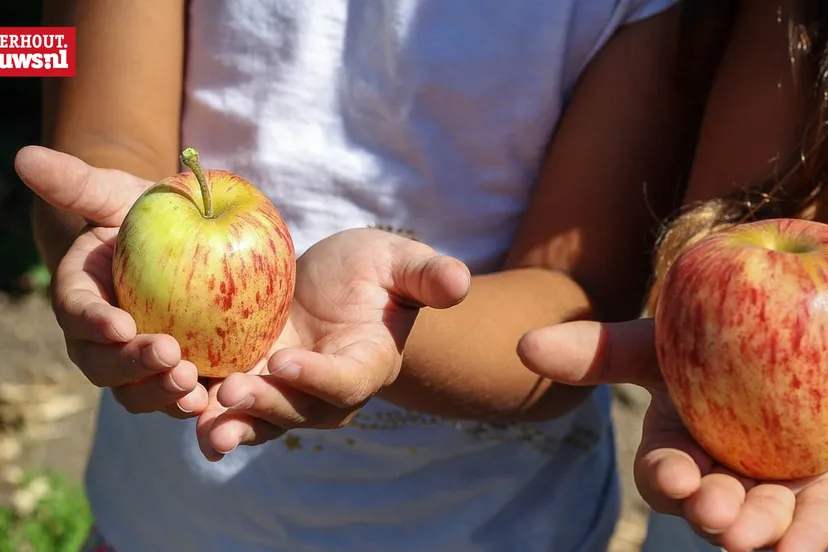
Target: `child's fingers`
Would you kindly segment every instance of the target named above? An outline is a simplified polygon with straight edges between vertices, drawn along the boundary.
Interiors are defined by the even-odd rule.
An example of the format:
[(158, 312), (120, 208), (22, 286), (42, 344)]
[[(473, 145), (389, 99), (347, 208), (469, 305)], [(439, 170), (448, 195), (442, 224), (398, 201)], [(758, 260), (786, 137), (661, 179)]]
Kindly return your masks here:
[(384, 344), (379, 340), (364, 339), (353, 343), (331, 354), (324, 354), (302, 349), (283, 349), (274, 354), (268, 362), (269, 378), (304, 392), (340, 409), (353, 409), (362, 405), (387, 384), (390, 378), (398, 373), (401, 360), (393, 341), (389, 339)]
[(537, 329), (526, 333), (518, 343), (517, 351), (523, 363), (531, 370), (554, 381), (572, 385), (596, 385), (630, 383), (649, 388), (662, 383), (654, 347), (654, 332), (652, 319), (638, 319), (627, 322), (608, 324), (591, 321), (575, 321)]
[(655, 511), (682, 516), (684, 512), (685, 501), (699, 490), (703, 474), (710, 473), (713, 467), (712, 460), (699, 446), (681, 424), (668, 402), (660, 395), (656, 393), (645, 416), (642, 439), (635, 461), (634, 470), (635, 482), (642, 497)]
[(26, 146), (19, 151), (15, 158), (15, 168), (22, 181), (35, 193), (48, 203), (58, 208), (78, 215), (103, 226), (115, 227), (119, 225), (131, 206), (150, 183), (133, 175), (117, 170), (92, 167), (77, 157), (58, 151), (39, 146)]
[(287, 430), (269, 423), (262, 419), (251, 416), (244, 412), (228, 411), (221, 414), (215, 419), (209, 432), (206, 436), (210, 448), (222, 455), (228, 454), (240, 445), (251, 446), (258, 445), (278, 438), (285, 434)]
[(712, 473), (702, 477), (699, 488), (685, 503), (684, 511), (687, 521), (697, 526), (710, 535), (718, 535), (723, 533), (734, 524), (739, 516), (741, 507), (744, 503), (747, 491), (743, 483), (739, 479), (728, 474), (720, 473)]
[(270, 376), (236, 373), (225, 379), (217, 393), (217, 400), (221, 407), (235, 410), (265, 421), (272, 425), (285, 429), (302, 428), (329, 429), (338, 428), (350, 417), (352, 410), (340, 408), (316, 397), (292, 388), (280, 380)]
[[(163, 411), (177, 418), (187, 418), (199, 414), (207, 405), (207, 392), (198, 382), (198, 375), (196, 367), (190, 362), (182, 361), (179, 365), (167, 371), (127, 385), (112, 388), (113, 394), (120, 404), (128, 411), (132, 413), (146, 413), (158, 411)], [(181, 406), (176, 406), (177, 401)], [(167, 408), (172, 406), (176, 408)]]
[(738, 517), (730, 528), (720, 535), (720, 541), (726, 550), (742, 551), (759, 550), (765, 548), (773, 548), (776, 542), (783, 536), (790, 526), (793, 520), (796, 498), (791, 490), (781, 485), (761, 484), (754, 487), (748, 492)]
[(57, 322), (68, 338), (99, 343), (125, 343), (132, 339), (137, 333), (135, 322), (128, 313), (111, 305), (106, 296), (106, 286), (89, 272), (89, 265), (98, 253), (97, 249), (105, 247), (93, 233), (88, 232), (79, 236), (57, 269), (52, 282), (52, 305)]
[(70, 358), (93, 384), (99, 387), (119, 387), (166, 371), (178, 365), (181, 361), (179, 345), (173, 337), (165, 334), (139, 335), (126, 344), (106, 345), (74, 340), (67, 341), (67, 351)]
[(788, 530), (778, 543), (775, 549), (779, 552), (823, 551), (828, 549), (828, 479), (823, 478), (803, 489), (796, 496), (796, 503), (793, 521)]
[(640, 494), (654, 511), (674, 515), (682, 515), (685, 500), (698, 490), (701, 482), (701, 475), (698, 467), (689, 455), (679, 450), (666, 448), (652, 450), (642, 455), (636, 460), (635, 473), (635, 478)]

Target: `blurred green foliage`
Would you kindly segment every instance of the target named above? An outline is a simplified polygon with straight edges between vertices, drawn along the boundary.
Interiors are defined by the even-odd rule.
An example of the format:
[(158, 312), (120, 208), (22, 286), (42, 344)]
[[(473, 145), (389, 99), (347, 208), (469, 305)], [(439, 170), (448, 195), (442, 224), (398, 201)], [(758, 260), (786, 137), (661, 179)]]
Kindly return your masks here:
[[(41, 99), (40, 78), (0, 78), (0, 162), (0, 291), (19, 293), (42, 287), (48, 276), (39, 261), (32, 237), (30, 215), (31, 193), (16, 175), (14, 168), (14, 155), (22, 146), (41, 143), (40, 120)], [(41, 22), (41, 2), (34, 0), (0, 0), (0, 26), (39, 26)]]
[(68, 481), (63, 475), (53, 472), (42, 473), (28, 472), (21, 485), (24, 489), (37, 479), (44, 483), (45, 490), (38, 500), (32, 512), (25, 516), (19, 516), (14, 507), (8, 505), (0, 507), (0, 552), (75, 552), (80, 549), (92, 524), (92, 515), (84, 491), (77, 483)]

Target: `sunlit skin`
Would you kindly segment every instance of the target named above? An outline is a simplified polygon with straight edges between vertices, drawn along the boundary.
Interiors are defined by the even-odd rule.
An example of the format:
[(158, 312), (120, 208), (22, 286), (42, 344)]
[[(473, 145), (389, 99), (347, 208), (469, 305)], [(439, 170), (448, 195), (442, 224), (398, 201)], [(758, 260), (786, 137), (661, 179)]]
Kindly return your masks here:
[(160, 181), (144, 192), (129, 211), (118, 233), (113, 260), (113, 280), (118, 306), (133, 316), (139, 332), (169, 334), (179, 342), (182, 357), (196, 365), (200, 376), (223, 377), (234, 372), (247, 371), (266, 354), (286, 326), (294, 291), (296, 266), (294, 247), (288, 228), (274, 205), (253, 185), (236, 174), (219, 170), (201, 171), (196, 152), (188, 148), (182, 155), (183, 162), (194, 169)]
[(689, 431), (711, 456), (738, 473), (762, 480), (789, 480), (828, 472), (828, 264), (828, 225), (793, 218), (749, 223), (712, 235), (691, 248), (672, 265), (659, 298), (655, 318), (657, 352), (662, 373), (675, 407)]

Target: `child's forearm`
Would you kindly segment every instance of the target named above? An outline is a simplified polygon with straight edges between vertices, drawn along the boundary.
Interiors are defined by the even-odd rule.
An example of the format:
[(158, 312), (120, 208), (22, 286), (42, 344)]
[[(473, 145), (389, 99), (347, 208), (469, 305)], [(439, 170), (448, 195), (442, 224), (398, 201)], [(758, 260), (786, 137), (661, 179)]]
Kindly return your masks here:
[(397, 405), (438, 416), (487, 420), (508, 419), (544, 419), (558, 416), (570, 410), (588, 396), (590, 389), (569, 387), (542, 380), (523, 366), (516, 352), (516, 346), (522, 334), (531, 329), (564, 321), (592, 317), (592, 308), (586, 294), (574, 281), (562, 273), (541, 269), (521, 269), (474, 277), (469, 297), (458, 306), (444, 311), (423, 309), (406, 344), (401, 375), (394, 384), (380, 394), (382, 398)]
[[(65, 0), (45, 0), (43, 7), (44, 22), (49, 25), (76, 27), (77, 38), (76, 64), (81, 70), (72, 79), (44, 79), (43, 96), (43, 145), (75, 156), (94, 166), (119, 169), (153, 181), (178, 169), (181, 92), (183, 81), (186, 3), (182, 0), (110, 0), (103, 2), (80, 2)], [(41, 255), (49, 269), (54, 271), (84, 223), (79, 217), (59, 212), (35, 197), (32, 213), (35, 237)], [(146, 29), (153, 29), (153, 40), (145, 41)]]

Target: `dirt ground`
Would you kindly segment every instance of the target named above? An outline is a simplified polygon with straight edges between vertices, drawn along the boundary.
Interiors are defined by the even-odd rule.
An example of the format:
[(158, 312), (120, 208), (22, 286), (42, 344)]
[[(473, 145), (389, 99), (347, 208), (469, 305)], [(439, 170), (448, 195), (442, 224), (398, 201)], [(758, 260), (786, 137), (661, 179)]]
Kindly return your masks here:
[[(33, 468), (57, 470), (74, 479), (81, 478), (94, 424), (97, 390), (84, 379), (67, 358), (61, 333), (52, 315), (47, 300), (36, 294), (14, 300), (0, 293), (0, 500), (10, 497), (24, 469)], [(636, 387), (617, 387), (614, 415), (617, 423), (617, 437), (621, 471), (624, 483), (624, 511), (609, 552), (637, 552), (645, 535), (647, 508), (637, 493), (632, 480), (632, 460), (640, 435), (641, 418), (648, 402), (648, 395)]]

